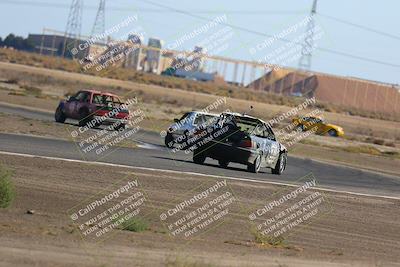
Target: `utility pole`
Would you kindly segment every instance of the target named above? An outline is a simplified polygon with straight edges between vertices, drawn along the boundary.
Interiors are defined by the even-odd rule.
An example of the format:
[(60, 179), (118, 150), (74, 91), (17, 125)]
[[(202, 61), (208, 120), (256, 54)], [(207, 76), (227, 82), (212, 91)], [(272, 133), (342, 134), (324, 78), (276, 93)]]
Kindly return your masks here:
[[(91, 34), (91, 38), (96, 37), (96, 40), (103, 41), (105, 45), (107, 41), (107, 37), (102, 35), (104, 34), (105, 30), (105, 0), (100, 0), (98, 9), (94, 24), (92, 30)], [(102, 37), (100, 39), (100, 36), (102, 36)]]
[(313, 4), (307, 25), (307, 27), (304, 42), (302, 46), (301, 56), (299, 62), (299, 68), (300, 70), (309, 71), (311, 68), (312, 55), (312, 51), (314, 48), (314, 36), (315, 24), (314, 17), (316, 13), (317, 5), (317, 1), (319, 0), (313, 0)]
[(73, 59), (78, 51), (78, 40), (80, 39), (82, 23), (83, 0), (72, 0), (69, 13), (67, 24), (64, 36), (64, 41), (62, 55), (64, 58), (66, 50), (71, 52)]

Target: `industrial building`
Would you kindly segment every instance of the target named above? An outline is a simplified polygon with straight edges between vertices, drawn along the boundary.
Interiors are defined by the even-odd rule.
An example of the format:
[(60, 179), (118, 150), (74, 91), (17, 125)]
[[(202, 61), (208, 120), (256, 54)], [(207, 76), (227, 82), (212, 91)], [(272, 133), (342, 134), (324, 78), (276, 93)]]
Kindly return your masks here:
[(399, 95), (400, 87), (389, 84), (349, 77), (345, 77), (315, 72), (311, 73), (288, 69), (280, 69), (271, 71), (262, 77), (249, 84), (247, 87), (253, 89), (291, 96), (299, 96), (310, 97), (315, 96), (317, 100), (367, 111), (391, 114), (395, 113), (400, 114), (400, 99)]

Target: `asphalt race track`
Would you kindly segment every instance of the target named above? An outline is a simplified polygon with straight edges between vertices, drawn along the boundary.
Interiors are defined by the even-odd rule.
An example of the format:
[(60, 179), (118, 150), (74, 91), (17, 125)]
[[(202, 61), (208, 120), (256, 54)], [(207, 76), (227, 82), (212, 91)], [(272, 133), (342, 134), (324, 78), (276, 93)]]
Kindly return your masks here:
[[(307, 159), (302, 159), (289, 156), (287, 170), (280, 176), (271, 174), (270, 169), (263, 169), (257, 174), (247, 172), (245, 165), (232, 164), (226, 169), (219, 167), (217, 162), (208, 158), (203, 166), (192, 163), (192, 155), (181, 152), (173, 153), (162, 145), (162, 140), (158, 134), (150, 132), (141, 131), (132, 138), (132, 142), (138, 142), (139, 148), (114, 148), (99, 155), (93, 152), (83, 153), (74, 142), (69, 141), (24, 135), (6, 134), (0, 134), (0, 151), (51, 157), (104, 162), (139, 167), (145, 167), (166, 170), (171, 170), (240, 178), (247, 179), (255, 179), (275, 182), (294, 183), (303, 176), (312, 173), (317, 180), (320, 187), (342, 191), (393, 197), (400, 197), (400, 177), (392, 176), (335, 165), (327, 164)], [(19, 115), (27, 118), (54, 121), (52, 113), (33, 111), (26, 109), (7, 106), (0, 104), (0, 112)]]

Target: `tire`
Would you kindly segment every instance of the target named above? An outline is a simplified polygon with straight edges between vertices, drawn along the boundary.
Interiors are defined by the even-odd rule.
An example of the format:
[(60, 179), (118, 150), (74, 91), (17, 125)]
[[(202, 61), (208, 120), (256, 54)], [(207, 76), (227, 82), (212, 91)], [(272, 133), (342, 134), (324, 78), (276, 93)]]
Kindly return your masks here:
[(219, 166), (223, 168), (227, 168), (229, 164), (229, 162), (225, 160), (218, 160)]
[(328, 135), (333, 137), (337, 137), (338, 135), (337, 131), (333, 129), (331, 129), (328, 131)]
[(94, 127), (98, 127), (102, 125), (102, 123), (100, 122), (96, 122), (94, 126)]
[(114, 130), (119, 131), (121, 129), (125, 129), (126, 127), (126, 125), (124, 124), (120, 124), (116, 127), (115, 128)]
[(92, 119), (89, 116), (89, 111), (85, 109), (83, 109), (79, 111), (80, 116), (81, 120), (80, 118), (78, 125), (82, 127), (82, 126), (86, 126), (86, 124)]
[(174, 139), (171, 133), (167, 133), (166, 137), (165, 135), (165, 139), (164, 141), (165, 145), (167, 148), (171, 148), (173, 147), (173, 143)]
[(206, 160), (206, 156), (203, 152), (196, 150), (193, 153), (193, 162), (197, 164), (204, 164), (205, 160)]
[(261, 167), (261, 157), (259, 154), (259, 157), (258, 155), (254, 161), (254, 163), (250, 164), (247, 165), (247, 170), (250, 172), (254, 173), (258, 173)]
[(272, 174), (281, 175), (286, 168), (287, 160), (287, 154), (285, 153), (281, 153), (277, 162), (275, 168), (271, 169)]
[(66, 119), (66, 117), (60, 106), (58, 107), (57, 108), (55, 114), (55, 121), (59, 123), (64, 123)]
[(299, 129), (304, 132), (305, 130), (306, 132), (306, 129), (304, 125), (303, 124), (299, 124), (297, 127), (297, 129)]

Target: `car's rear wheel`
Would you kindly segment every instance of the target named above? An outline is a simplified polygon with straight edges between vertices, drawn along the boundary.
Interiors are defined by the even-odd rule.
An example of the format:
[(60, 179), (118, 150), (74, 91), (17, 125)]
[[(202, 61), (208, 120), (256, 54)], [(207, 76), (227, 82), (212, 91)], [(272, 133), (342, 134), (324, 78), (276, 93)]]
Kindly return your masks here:
[(247, 169), (249, 172), (258, 173), (261, 167), (261, 156), (259, 156), (261, 155), (257, 156), (253, 163), (247, 165)]
[(287, 160), (287, 154), (285, 153), (281, 153), (275, 167), (271, 170), (273, 175), (274, 174), (281, 175), (286, 168)]
[(165, 145), (166, 147), (171, 148), (173, 147), (173, 143), (174, 139), (171, 133), (168, 132), (166, 136), (165, 137), (165, 141), (164, 139)]
[(206, 155), (204, 154), (205, 153), (198, 150), (195, 150), (193, 153), (193, 162), (197, 164), (202, 164), (204, 163), (206, 159)]
[(337, 131), (333, 129), (330, 129), (328, 132), (329, 136), (337, 137), (338, 135)]
[(62, 108), (60, 106), (56, 109), (55, 116), (55, 121), (59, 123), (64, 123), (66, 119), (66, 117), (63, 111), (62, 112)]
[(223, 168), (227, 168), (229, 164), (229, 162), (225, 160), (218, 160), (219, 166)]

